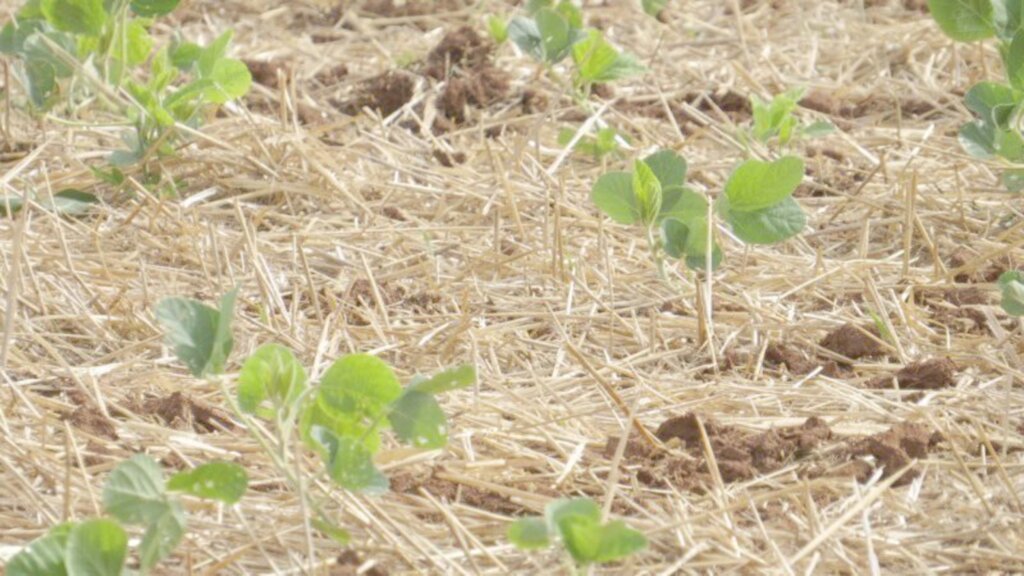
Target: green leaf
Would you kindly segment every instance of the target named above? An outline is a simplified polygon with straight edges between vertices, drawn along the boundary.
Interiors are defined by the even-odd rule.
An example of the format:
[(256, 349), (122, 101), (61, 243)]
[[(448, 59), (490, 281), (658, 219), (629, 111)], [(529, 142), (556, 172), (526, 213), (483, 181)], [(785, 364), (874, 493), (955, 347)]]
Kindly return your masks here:
[(56, 29), (67, 32), (92, 36), (100, 36), (107, 21), (107, 14), (104, 8), (103, 0), (42, 0), (40, 5), (42, 13), (48, 22)]
[(201, 51), (197, 61), (198, 70), (201, 77), (207, 77), (212, 74), (217, 63), (223, 59), (227, 54), (227, 50), (233, 36), (233, 30), (228, 30), (223, 33), (212, 43)]
[[(693, 217), (686, 220), (682, 220), (675, 218), (665, 218), (660, 225), (665, 252), (671, 257), (679, 259), (685, 258), (687, 266), (693, 269), (706, 269), (708, 229), (708, 222), (706, 214), (700, 217)], [(718, 244), (714, 243), (711, 250), (712, 258), (712, 269), (717, 268), (723, 258), (723, 254)]]
[(758, 210), (772, 206), (791, 196), (802, 180), (804, 173), (804, 163), (799, 157), (787, 156), (773, 162), (764, 162), (757, 160), (747, 160), (735, 169), (725, 186), (725, 194), (728, 199), (731, 210), (748, 212)]
[(122, 573), (127, 555), (128, 538), (124, 530), (117, 522), (107, 519), (96, 519), (83, 522), (74, 526), (69, 533), (66, 552), (66, 562), (69, 576), (116, 576)]
[(1005, 71), (1008, 79), (1011, 85), (1018, 90), (1024, 89), (1024, 34), (1017, 34), (1013, 39), (1009, 46), (1003, 52), (1003, 56)]
[(545, 548), (550, 545), (550, 537), (545, 519), (537, 517), (531, 517), (517, 520), (510, 525), (507, 531), (507, 537), (516, 547), (522, 550), (533, 550)]
[(169, 503), (163, 515), (150, 524), (145, 531), (139, 546), (139, 554), (141, 567), (144, 572), (150, 570), (163, 559), (169, 556), (183, 539), (186, 527), (186, 519), (180, 502), (175, 501)]
[(251, 414), (268, 397), (276, 408), (291, 406), (306, 388), (307, 382), (306, 371), (290, 350), (278, 344), (266, 344), (257, 349), (245, 362), (239, 375), (238, 400), (241, 410)]
[(1009, 314), (1015, 316), (1024, 316), (1024, 274), (1020, 271), (1015, 270), (1005, 272), (999, 277), (998, 282), (1001, 292), (1001, 307)]
[(5, 576), (66, 576), (65, 551), (69, 533), (73, 525), (65, 522), (50, 529), (47, 534), (33, 541), (9, 560), (5, 567)]
[(517, 16), (510, 21), (507, 28), (508, 37), (525, 53), (539, 61), (544, 61), (544, 53), (541, 35), (536, 23), (533, 19)]
[(628, 172), (609, 172), (598, 178), (591, 191), (591, 199), (603, 212), (613, 220), (622, 224), (633, 224), (637, 222), (640, 216), (633, 190), (632, 175)]
[(536, 12), (534, 19), (540, 40), (540, 46), (543, 60), (551, 64), (555, 64), (567, 56), (577, 38), (566, 19), (553, 9), (543, 8)]
[(208, 77), (212, 81), (212, 85), (205, 90), (204, 94), (209, 101), (216, 104), (222, 104), (241, 97), (245, 95), (251, 87), (252, 79), (249, 69), (242, 61), (235, 59), (221, 59), (215, 63)]
[(707, 219), (707, 201), (703, 194), (698, 193), (689, 188), (676, 185), (663, 188), (663, 199), (659, 219), (676, 218), (685, 223), (698, 219)]
[(585, 566), (596, 562), (602, 542), (602, 528), (598, 520), (582, 516), (570, 515), (560, 519), (556, 525), (558, 529), (565, 547), (577, 564)]
[(104, 509), (110, 514), (122, 522), (129, 524), (151, 524), (165, 514), (169, 505), (165, 492), (165, 486), (162, 470), (155, 460), (144, 454), (138, 454), (128, 460), (123, 461), (110, 473), (105, 484), (102, 497)]
[(1009, 128), (1013, 113), (1017, 105), (1017, 96), (1012, 88), (1006, 85), (992, 82), (981, 82), (971, 87), (965, 95), (965, 106), (983, 120), (984, 124), (1004, 129)]
[(60, 215), (77, 216), (82, 215), (88, 212), (94, 204), (98, 203), (97, 197), (93, 194), (74, 189), (65, 189), (54, 194), (52, 202), (48, 201), (39, 202), (45, 208), (49, 208)]
[(435, 449), (443, 447), (447, 444), (448, 434), (448, 429), (446, 416), (436, 400), (431, 394), (414, 390), (408, 390), (397, 400), (391, 406), (388, 418), (396, 434), (400, 440), (417, 448), (426, 449)]
[(592, 500), (588, 498), (575, 498), (571, 499), (562, 499), (556, 500), (548, 504), (545, 508), (545, 517), (550, 525), (557, 526), (561, 520), (567, 517), (576, 516), (587, 518), (596, 522), (600, 521), (601, 513), (600, 507)]
[(204, 53), (203, 48), (197, 44), (192, 42), (181, 42), (175, 41), (171, 46), (169, 57), (172, 64), (181, 71), (189, 71), (197, 63)]
[(24, 55), (26, 51), (26, 41), (35, 34), (43, 29), (44, 23), (39, 20), (27, 20), (19, 18), (17, 22), (12, 21), (7, 23), (0, 31), (0, 53), (11, 55)]
[(958, 138), (962, 148), (970, 155), (982, 159), (986, 159), (990, 158), (996, 154), (995, 141), (995, 128), (988, 124), (982, 121), (978, 121), (965, 124), (959, 129)]
[(183, 492), (201, 498), (219, 501), (230, 505), (236, 503), (242, 498), (248, 487), (248, 475), (244, 467), (237, 464), (226, 462), (211, 462), (199, 466), (189, 471), (180, 472), (171, 477), (167, 485), (167, 490)]
[(606, 563), (620, 560), (645, 549), (648, 544), (646, 537), (641, 533), (628, 527), (621, 521), (613, 521), (602, 527), (600, 535), (600, 543), (594, 561), (598, 563)]
[(642, 0), (642, 8), (646, 14), (652, 17), (657, 18), (667, 5), (669, 0)]
[(577, 72), (581, 80), (588, 83), (600, 83), (613, 81), (634, 75), (643, 73), (645, 69), (631, 56), (621, 53), (605, 40), (603, 35), (600, 31), (591, 29), (587, 34), (586, 38), (572, 45), (572, 53)]
[(464, 364), (457, 367), (445, 370), (429, 378), (414, 383), (409, 386), (410, 390), (431, 394), (435, 394), (447, 392), (463, 388), (470, 386), (476, 382), (476, 370), (474, 366), (468, 364)]
[(317, 530), (343, 546), (348, 544), (351, 539), (351, 534), (345, 529), (338, 527), (318, 518), (311, 519), (312, 526)]
[(652, 169), (643, 161), (639, 160), (634, 163), (634, 169), (632, 177), (632, 189), (635, 197), (641, 223), (647, 226), (653, 225), (661, 211), (662, 203), (662, 186)]
[(401, 385), (391, 369), (382, 359), (366, 354), (352, 354), (337, 360), (323, 375), (320, 385), (320, 396), (330, 408), (344, 414), (354, 415), (369, 420), (374, 420), (384, 415), (386, 407), (402, 395)]
[(686, 160), (674, 151), (668, 149), (664, 149), (650, 155), (643, 159), (644, 163), (652, 170), (660, 183), (663, 189), (675, 186), (681, 186), (685, 183), (688, 167)]
[(179, 298), (168, 298), (158, 303), (156, 309), (156, 319), (165, 330), (167, 343), (172, 346), (176, 355), (189, 369), (194, 376), (201, 377), (211, 374), (221, 374), (233, 346), (233, 339), (230, 333), (234, 304), (238, 290), (232, 290), (222, 297), (219, 311), (194, 300)]
[(131, 5), (132, 11), (140, 16), (149, 17), (163, 16), (174, 11), (180, 2), (180, 0), (132, 0)]
[(44, 109), (49, 107), (51, 98), (55, 93), (57, 88), (55, 67), (45, 60), (33, 59), (26, 62), (25, 70), (29, 86), (29, 95), (33, 105), (37, 108)]
[(1012, 40), (1024, 27), (1024, 4), (1018, 0), (992, 0), (993, 12), (993, 19), (999, 37), (1005, 42)]
[(153, 41), (146, 27), (138, 20), (130, 20), (122, 34), (114, 36), (111, 51), (114, 57), (132, 67), (139, 65), (147, 59), (153, 47)]
[(386, 491), (389, 486), (388, 480), (374, 465), (371, 452), (355, 438), (339, 437), (329, 430), (315, 425), (312, 430), (312, 436), (322, 449), (329, 476), (340, 486), (346, 489), (369, 493), (378, 493)]
[(802, 129), (802, 135), (808, 138), (817, 138), (833, 134), (836, 130), (835, 125), (827, 121), (816, 121), (807, 126)]
[(992, 0), (929, 0), (928, 4), (932, 16), (946, 35), (955, 40), (963, 42), (970, 42), (989, 38), (995, 34), (994, 18)]
[(487, 17), (487, 25), (489, 34), (494, 42), (499, 45), (504, 43), (509, 38), (508, 25), (504, 19), (494, 15), (492, 15)]
[(723, 198), (720, 208), (731, 226), (734, 233), (740, 240), (750, 244), (774, 244), (795, 236), (802, 231), (806, 224), (806, 217), (801, 207), (791, 196), (776, 204), (767, 208), (745, 212), (730, 210), (727, 198)]

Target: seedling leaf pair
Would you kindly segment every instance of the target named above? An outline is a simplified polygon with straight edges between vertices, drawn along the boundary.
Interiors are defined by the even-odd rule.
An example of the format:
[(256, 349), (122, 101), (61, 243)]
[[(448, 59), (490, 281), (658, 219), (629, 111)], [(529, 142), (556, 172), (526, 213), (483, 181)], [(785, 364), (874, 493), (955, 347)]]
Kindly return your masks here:
[(804, 172), (804, 162), (799, 158), (788, 156), (772, 162), (764, 162), (756, 160), (748, 160), (736, 168), (726, 184), (725, 193), (719, 200), (718, 211), (730, 225), (734, 233), (739, 239), (751, 244), (774, 244), (785, 240), (799, 233), (806, 226), (806, 216), (798, 204), (793, 200), (792, 195), (802, 180)]
[(583, 566), (618, 561), (646, 548), (647, 540), (642, 534), (628, 527), (621, 521), (613, 521), (602, 525), (600, 507), (588, 498), (558, 500), (546, 506), (544, 517), (533, 517), (520, 519), (509, 526), (507, 534), (510, 541), (520, 549), (529, 550), (545, 548), (558, 538), (578, 565)]
[(678, 211), (686, 192), (683, 187), (687, 172), (686, 160), (670, 150), (662, 150), (635, 163), (633, 172), (611, 172), (600, 176), (592, 188), (591, 198), (602, 211), (616, 222), (623, 224), (640, 224), (650, 226)]
[(751, 103), (753, 120), (751, 130), (751, 134), (755, 140), (766, 143), (777, 137), (779, 144), (786, 146), (790, 141), (803, 137), (815, 138), (832, 133), (835, 129), (834, 125), (825, 121), (816, 122), (805, 126), (800, 123), (794, 113), (805, 92), (802, 88), (796, 88), (777, 95), (769, 102), (765, 102), (755, 95), (751, 96)]
[(143, 526), (145, 530), (139, 544), (140, 569), (144, 574), (170, 554), (183, 538), (186, 526), (185, 513), (180, 501), (168, 491), (176, 491), (231, 504), (237, 502), (248, 487), (248, 478), (244, 469), (234, 464), (214, 462), (174, 475), (166, 485), (159, 465), (149, 456), (138, 455), (118, 465), (109, 476), (102, 495), (104, 509), (112, 517), (56, 526), (45, 536), (32, 543), (12, 559), (6, 568), (10, 576), (35, 576), (41, 574), (64, 574), (102, 576), (122, 574), (128, 550), (128, 536), (122, 524)]

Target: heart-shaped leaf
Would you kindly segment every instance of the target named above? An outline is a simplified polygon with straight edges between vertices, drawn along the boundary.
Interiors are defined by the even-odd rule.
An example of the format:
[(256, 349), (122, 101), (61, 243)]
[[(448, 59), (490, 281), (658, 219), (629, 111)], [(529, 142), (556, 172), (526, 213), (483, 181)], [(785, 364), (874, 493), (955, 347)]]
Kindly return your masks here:
[(183, 492), (201, 498), (223, 502), (227, 504), (235, 504), (241, 499), (248, 487), (248, 475), (244, 467), (237, 464), (226, 462), (211, 462), (199, 466), (191, 470), (180, 472), (171, 477), (167, 485), (167, 490)]
[(667, 149), (663, 149), (648, 156), (643, 159), (644, 163), (652, 170), (664, 189), (672, 187), (680, 187), (684, 185), (686, 179), (688, 168), (686, 160), (674, 151)]
[(158, 323), (164, 328), (167, 342), (173, 349), (178, 359), (186, 365), (194, 376), (201, 377), (210, 374), (221, 374), (233, 346), (233, 339), (230, 332), (234, 306), (237, 290), (232, 290), (221, 298), (219, 309), (215, 309), (195, 300), (180, 298), (170, 298), (163, 300), (157, 304), (155, 313)]
[(533, 550), (545, 548), (550, 545), (550, 535), (547, 528), (547, 524), (543, 518), (531, 517), (517, 520), (510, 525), (507, 532), (508, 539), (518, 548), (522, 550)]
[(748, 212), (743, 212), (730, 210), (728, 202), (723, 198), (722, 210), (734, 233), (741, 240), (750, 244), (774, 244), (792, 237), (802, 231), (806, 224), (806, 217), (801, 207), (792, 197), (787, 197), (782, 201), (770, 207)]
[(67, 537), (66, 560), (68, 574), (72, 576), (109, 576), (121, 574), (127, 555), (128, 537), (123, 528), (115, 521), (108, 519), (87, 520), (74, 526)]
[(388, 418), (397, 436), (403, 441), (417, 448), (428, 449), (434, 449), (443, 447), (447, 444), (448, 430), (446, 416), (434, 397), (430, 394), (414, 390), (408, 390), (397, 400), (391, 405)]
[(802, 180), (804, 173), (804, 163), (799, 157), (787, 156), (773, 162), (765, 162), (757, 160), (748, 160), (739, 165), (733, 172), (725, 187), (725, 192), (731, 210), (745, 212), (760, 210), (774, 205), (791, 196)]
[(108, 513), (126, 524), (150, 524), (156, 521), (167, 512), (169, 504), (165, 491), (165, 485), (162, 470), (155, 460), (144, 454), (139, 454), (118, 464), (108, 477), (103, 490), (103, 506)]
[(971, 42), (991, 37), (996, 33), (995, 27), (992, 0), (929, 0), (928, 4), (932, 16), (946, 35), (955, 40), (963, 42)]
[(613, 220), (621, 224), (634, 224), (639, 220), (640, 216), (636, 200), (633, 191), (632, 175), (628, 172), (609, 172), (598, 178), (591, 191), (591, 199), (603, 212)]

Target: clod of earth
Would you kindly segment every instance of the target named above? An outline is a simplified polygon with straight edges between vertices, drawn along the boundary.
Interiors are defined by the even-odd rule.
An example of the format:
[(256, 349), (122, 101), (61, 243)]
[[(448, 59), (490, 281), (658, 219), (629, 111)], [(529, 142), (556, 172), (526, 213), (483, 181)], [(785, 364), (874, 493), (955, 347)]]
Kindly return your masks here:
[(880, 335), (876, 327), (872, 325), (860, 327), (850, 324), (846, 324), (829, 333), (820, 343), (822, 347), (850, 359), (856, 359), (881, 356), (885, 355), (885, 349), (879, 341)]
[(917, 390), (932, 390), (955, 387), (956, 383), (956, 365), (949, 359), (933, 359), (909, 364), (893, 375), (877, 378), (867, 385), (871, 388), (892, 388), (894, 381), (900, 389)]

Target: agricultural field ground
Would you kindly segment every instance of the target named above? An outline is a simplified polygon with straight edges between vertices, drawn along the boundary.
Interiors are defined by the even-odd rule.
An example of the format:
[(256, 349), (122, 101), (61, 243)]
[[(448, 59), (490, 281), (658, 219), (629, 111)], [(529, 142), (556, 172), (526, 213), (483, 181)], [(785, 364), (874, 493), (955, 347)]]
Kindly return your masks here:
[[(178, 181), (178, 194), (153, 192), (128, 170), (129, 186), (104, 185), (91, 170), (119, 145), (122, 126), (86, 108), (37, 116), (5, 103), (0, 144), (0, 194), (78, 188), (102, 200), (81, 217), (60, 217), (37, 206), (0, 221), (0, 564), (61, 520), (100, 516), (103, 481), (118, 462), (144, 451), (172, 472), (217, 458), (245, 465), (250, 489), (236, 506), (188, 501), (189, 535), (155, 574), (556, 574), (570, 571), (564, 550), (519, 551), (505, 536), (510, 523), (561, 497), (588, 496), (649, 539), (647, 550), (590, 571), (600, 574), (1007, 574), (1024, 572), (1024, 382), (1020, 320), (1002, 311), (996, 279), (1024, 257), (1024, 205), (1001, 186), (997, 164), (970, 158), (957, 142), (967, 88), (1001, 70), (995, 44), (955, 44), (940, 32), (922, 0), (672, 0), (656, 20), (631, 1), (585, 2), (584, 19), (648, 70), (595, 91), (586, 114), (539, 65), (509, 42), (494, 46), (485, 18), (521, 13), (513, 2), (467, 0), (314, 2), (191, 0), (153, 26), (153, 36), (211, 42), (223, 29), (235, 29), (231, 55), (247, 62), (255, 81), (249, 95), (220, 109), (161, 166)], [(391, 480), (391, 492), (367, 497), (323, 484), (331, 518), (352, 533), (348, 547), (310, 530), (298, 498), (235, 416), (216, 381), (192, 377), (174, 358), (152, 313), (157, 301), (174, 295), (212, 302), (234, 287), (239, 289), (230, 377), (261, 343), (291, 347), (315, 380), (338, 356), (363, 351), (386, 359), (403, 381), (461, 363), (476, 365), (477, 384), (440, 397), (451, 431), (447, 448), (423, 452), (386, 441), (376, 463)], [(809, 216), (804, 233), (779, 245), (747, 247), (721, 229), (725, 261), (709, 276), (673, 262), (662, 280), (640, 232), (607, 219), (589, 198), (597, 177), (662, 147), (687, 158), (691, 186), (715, 195), (748, 149), (737, 135), (751, 124), (750, 95), (767, 98), (795, 87), (807, 88), (796, 116), (835, 125), (833, 134), (792, 145), (808, 169), (794, 196)], [(559, 144), (559, 130), (588, 122), (613, 126), (629, 143), (600, 161)], [(22, 3), (0, 0), (3, 20)]]

